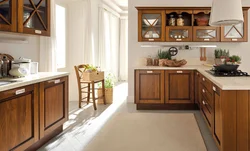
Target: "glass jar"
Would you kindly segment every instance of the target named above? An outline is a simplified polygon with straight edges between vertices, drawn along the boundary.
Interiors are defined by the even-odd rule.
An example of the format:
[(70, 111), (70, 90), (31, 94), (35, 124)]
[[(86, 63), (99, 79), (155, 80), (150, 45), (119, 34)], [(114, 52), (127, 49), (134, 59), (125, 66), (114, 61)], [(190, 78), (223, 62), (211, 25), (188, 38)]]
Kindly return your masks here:
[(175, 25), (176, 18), (175, 20), (174, 15), (170, 15), (169, 22), (169, 26), (175, 26), (176, 24)]
[(183, 20), (182, 15), (178, 15), (179, 18), (177, 20), (177, 26), (184, 26), (184, 18)]

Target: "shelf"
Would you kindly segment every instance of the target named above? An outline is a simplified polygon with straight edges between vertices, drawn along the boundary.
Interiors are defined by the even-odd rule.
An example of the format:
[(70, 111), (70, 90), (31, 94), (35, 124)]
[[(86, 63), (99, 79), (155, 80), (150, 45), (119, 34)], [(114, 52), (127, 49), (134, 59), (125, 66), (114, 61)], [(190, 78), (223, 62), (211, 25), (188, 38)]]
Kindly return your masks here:
[(27, 44), (28, 42), (28, 40), (26, 39), (21, 39), (7, 38), (0, 38), (0, 43), (12, 43), (23, 44)]

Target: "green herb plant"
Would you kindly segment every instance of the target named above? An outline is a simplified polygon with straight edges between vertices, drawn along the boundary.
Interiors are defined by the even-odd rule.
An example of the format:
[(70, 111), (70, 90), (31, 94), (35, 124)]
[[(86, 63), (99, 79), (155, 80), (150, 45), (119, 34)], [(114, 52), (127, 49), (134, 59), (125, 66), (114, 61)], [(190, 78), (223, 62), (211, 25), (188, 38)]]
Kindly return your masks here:
[(159, 50), (158, 51), (157, 57), (160, 59), (166, 59), (171, 60), (172, 58), (172, 57), (168, 50), (164, 51), (162, 51), (161, 49)]
[(236, 63), (240, 63), (241, 59), (241, 57), (237, 55), (233, 55), (229, 57), (229, 61), (233, 63), (238, 62)]
[(222, 57), (226, 57), (226, 58), (230, 56), (230, 54), (229, 50), (224, 50), (226, 49), (222, 50), (224, 49), (215, 49), (214, 54), (215, 58), (217, 58), (217, 59)]
[[(117, 81), (115, 76), (111, 73), (108, 73), (106, 77), (105, 75), (104, 83), (104, 87), (107, 88), (113, 88), (116, 81)], [(102, 87), (102, 86), (100, 82), (98, 84), (99, 89), (100, 88)]]

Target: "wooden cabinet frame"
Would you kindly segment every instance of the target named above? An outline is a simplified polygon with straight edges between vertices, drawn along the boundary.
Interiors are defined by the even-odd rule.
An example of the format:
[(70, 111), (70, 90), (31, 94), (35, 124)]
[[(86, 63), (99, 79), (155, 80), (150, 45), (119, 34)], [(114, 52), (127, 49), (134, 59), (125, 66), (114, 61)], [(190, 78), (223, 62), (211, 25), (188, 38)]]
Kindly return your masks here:
[(1, 1), (0, 4), (1, 5), (8, 2), (8, 1), (10, 2), (11, 12), (10, 11), (11, 17), (10, 15), (11, 20), (10, 22), (5, 19), (5, 17), (0, 14), (0, 19), (4, 20), (7, 24), (8, 25), (4, 24), (0, 24), (0, 29), (1, 31), (5, 31), (16, 32), (17, 30), (17, 15), (16, 11), (17, 7), (17, 0), (9, 0), (7, 1)]

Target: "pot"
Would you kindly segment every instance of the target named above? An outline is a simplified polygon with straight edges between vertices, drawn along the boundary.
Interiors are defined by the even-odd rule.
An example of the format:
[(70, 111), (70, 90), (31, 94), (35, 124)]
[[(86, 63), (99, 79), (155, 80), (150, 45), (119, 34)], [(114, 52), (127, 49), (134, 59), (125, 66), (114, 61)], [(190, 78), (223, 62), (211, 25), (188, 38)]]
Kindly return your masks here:
[(214, 65), (215, 71), (222, 72), (227, 72), (236, 71), (238, 69), (239, 65), (231, 64), (224, 64), (215, 66)]

